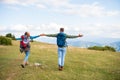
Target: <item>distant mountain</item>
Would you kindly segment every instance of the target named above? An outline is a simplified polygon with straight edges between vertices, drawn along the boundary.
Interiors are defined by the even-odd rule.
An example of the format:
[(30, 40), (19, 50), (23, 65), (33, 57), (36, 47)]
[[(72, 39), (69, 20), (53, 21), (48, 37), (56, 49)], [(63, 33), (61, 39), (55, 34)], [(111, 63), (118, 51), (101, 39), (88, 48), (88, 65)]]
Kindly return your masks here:
[[(115, 48), (117, 52), (118, 50), (120, 53), (120, 39), (118, 38), (119, 39), (113, 38), (93, 38), (95, 39), (89, 38), (78, 38), (76, 39), (67, 39), (67, 43), (69, 47), (69, 45), (72, 46), (84, 48), (86, 48), (94, 46), (110, 46)], [(53, 38), (45, 37), (40, 39), (39, 40), (39, 41), (53, 44), (56, 44), (56, 38)]]
[(120, 41), (120, 38), (109, 38), (99, 37), (93, 36), (95, 37), (91, 36), (83, 36), (85, 37), (75, 39), (75, 40), (79, 40), (79, 39), (83, 41), (85, 41), (97, 43), (101, 44), (106, 45), (110, 43), (116, 42)]
[(120, 41), (117, 42), (114, 42), (109, 44), (109, 46), (111, 46), (115, 48), (117, 52), (118, 50), (120, 53)]
[(92, 42), (84, 41), (67, 41), (68, 45), (79, 47), (86, 48), (93, 46), (103, 46), (101, 44)]

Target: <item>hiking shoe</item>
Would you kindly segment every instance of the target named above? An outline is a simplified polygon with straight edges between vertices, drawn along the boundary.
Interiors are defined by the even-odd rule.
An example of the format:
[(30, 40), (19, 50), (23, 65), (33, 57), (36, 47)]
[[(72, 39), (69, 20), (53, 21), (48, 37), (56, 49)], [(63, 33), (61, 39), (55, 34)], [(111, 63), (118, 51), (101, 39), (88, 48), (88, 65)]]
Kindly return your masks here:
[(25, 63), (25, 66), (30, 65), (27, 63)]
[(61, 70), (61, 66), (59, 64), (58, 68), (59, 72)]
[(22, 63), (21, 66), (22, 68), (26, 68), (25, 67)]
[(59, 66), (59, 71), (62, 71), (63, 70), (63, 66)]
[(60, 68), (57, 70), (62, 71), (62, 69)]

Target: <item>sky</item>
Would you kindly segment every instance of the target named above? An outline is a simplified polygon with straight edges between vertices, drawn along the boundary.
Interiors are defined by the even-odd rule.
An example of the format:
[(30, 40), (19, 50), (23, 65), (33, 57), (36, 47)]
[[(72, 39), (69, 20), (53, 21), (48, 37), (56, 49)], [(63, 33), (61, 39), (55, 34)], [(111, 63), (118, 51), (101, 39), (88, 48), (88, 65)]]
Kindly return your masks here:
[(64, 29), (65, 27), (65, 31), (67, 34), (74, 35), (83, 34), (85, 38), (86, 37), (89, 37), (88, 36), (93, 38), (96, 37), (116, 38), (120, 38), (120, 0), (0, 0), (0, 35), (4, 35), (8, 33), (11, 33), (18, 37), (23, 34), (27, 31), (30, 32), (31, 35), (36, 35), (44, 33), (47, 34), (54, 34), (59, 32), (59, 28), (63, 27)]

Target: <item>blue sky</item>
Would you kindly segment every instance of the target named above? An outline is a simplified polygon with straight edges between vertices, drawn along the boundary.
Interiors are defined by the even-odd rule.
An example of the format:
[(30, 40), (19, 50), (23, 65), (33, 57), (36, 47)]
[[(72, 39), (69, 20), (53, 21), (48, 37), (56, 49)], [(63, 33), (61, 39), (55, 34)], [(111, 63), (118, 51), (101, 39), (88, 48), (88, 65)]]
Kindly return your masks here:
[(91, 37), (96, 37), (94, 36), (100, 37), (119, 38), (120, 38), (120, 0), (0, 0), (0, 35), (4, 35), (10, 32), (11, 33), (13, 33), (16, 37), (21, 35), (22, 34), (26, 31), (30, 32), (32, 34), (30, 35), (35, 35), (43, 33), (55, 33), (59, 32), (59, 28), (62, 27), (64, 27), (67, 34), (72, 34), (76, 35), (80, 33), (84, 35), (84, 37), (90, 36)]

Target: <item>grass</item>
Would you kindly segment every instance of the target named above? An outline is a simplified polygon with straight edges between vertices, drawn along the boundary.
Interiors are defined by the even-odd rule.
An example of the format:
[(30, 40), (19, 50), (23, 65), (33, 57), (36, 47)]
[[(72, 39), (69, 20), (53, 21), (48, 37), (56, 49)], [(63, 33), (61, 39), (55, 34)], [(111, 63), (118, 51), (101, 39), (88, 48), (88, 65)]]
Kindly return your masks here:
[[(0, 80), (120, 80), (120, 53), (115, 52), (103, 51), (97, 51), (79, 48), (73, 47), (68, 47), (65, 62), (64, 70), (62, 71), (58, 71), (57, 58), (57, 46), (55, 45), (48, 44), (44, 43), (36, 42), (31, 43), (31, 51), (29, 59), (30, 65), (26, 66), (23, 70), (20, 65), (22, 63), (24, 56), (24, 54), (21, 54), (19, 51), (19, 42), (17, 41), (13, 41), (13, 45), (11, 46), (1, 46), (0, 44)], [(38, 67), (32, 66), (30, 66), (36, 62), (42, 64), (42, 66)]]

